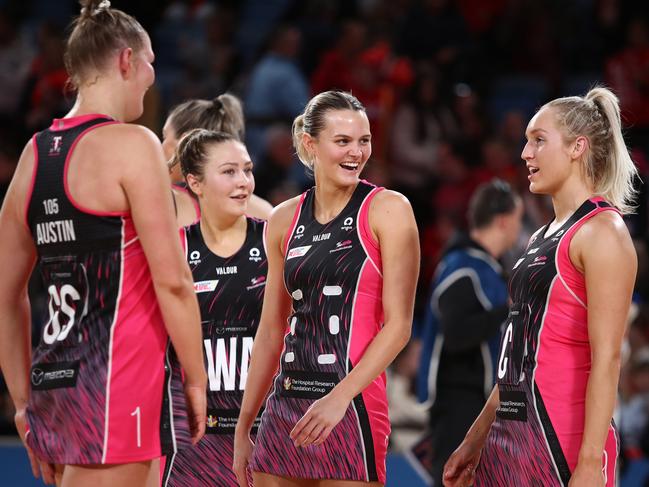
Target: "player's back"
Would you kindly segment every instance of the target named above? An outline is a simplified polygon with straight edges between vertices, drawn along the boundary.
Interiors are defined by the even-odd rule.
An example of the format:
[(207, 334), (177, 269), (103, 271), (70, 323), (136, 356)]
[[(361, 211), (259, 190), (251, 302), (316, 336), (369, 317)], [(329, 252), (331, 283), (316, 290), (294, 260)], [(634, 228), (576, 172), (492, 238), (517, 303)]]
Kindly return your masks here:
[[(28, 412), (30, 428), (29, 443), (42, 457), (54, 463), (71, 464), (117, 463), (152, 458), (177, 442), (188, 441), (185, 417), (170, 418), (169, 402), (185, 402), (180, 387), (164, 369), (167, 336), (153, 286), (151, 275), (129, 211), (93, 211), (75, 200), (70, 182), (70, 162), (78, 142), (92, 131), (117, 123), (108, 117), (89, 115), (54, 121), (50, 128), (35, 135), (33, 141), (35, 159), (31, 192), (27, 199), (26, 218), (37, 250), (40, 273), (49, 299), (47, 320), (43, 325), (39, 343), (32, 355), (31, 385), (32, 389)], [(75, 441), (62, 443), (62, 429), (75, 436)], [(164, 430), (166, 434), (152, 434)]]

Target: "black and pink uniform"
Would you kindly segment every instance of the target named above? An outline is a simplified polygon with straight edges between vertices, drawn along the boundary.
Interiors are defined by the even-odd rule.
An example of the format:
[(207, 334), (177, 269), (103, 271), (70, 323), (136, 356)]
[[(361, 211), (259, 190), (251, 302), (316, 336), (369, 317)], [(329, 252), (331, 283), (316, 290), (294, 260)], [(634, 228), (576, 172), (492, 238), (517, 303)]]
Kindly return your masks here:
[[(239, 250), (229, 257), (221, 257), (210, 251), (203, 238), (198, 222), (181, 230), (181, 236), (193, 277), (201, 314), (204, 358), (208, 376), (206, 433), (197, 445), (169, 457), (163, 470), (162, 483), (163, 487), (238, 487), (236, 476), (232, 470), (234, 434), (248, 373), (249, 360), (261, 313), (267, 273), (267, 260), (265, 248), (265, 222), (248, 217), (245, 241)], [(253, 430), (253, 438), (258, 425), (257, 421)]]
[[(586, 391), (591, 365), (591, 351), (588, 332), (587, 296), (584, 275), (572, 264), (569, 254), (570, 243), (576, 231), (591, 218), (604, 211), (618, 211), (600, 197), (588, 200), (555, 232), (548, 235), (546, 225), (532, 237), (522, 257), (514, 265), (510, 282), (510, 296), (513, 302), (503, 337), (497, 371), (500, 402), (477, 472), (476, 485), (495, 487), (521, 486), (566, 487), (576, 466), (584, 432)], [(611, 423), (601, 464), (607, 487), (614, 487), (618, 446), (615, 428)]]
[(311, 479), (331, 479), (385, 482), (385, 459), (390, 429), (384, 374), (380, 375), (352, 401), (343, 418), (322, 445), (296, 448), (289, 436), (291, 430), (313, 402), (330, 392), (362, 358), (367, 347), (383, 326), (382, 279), (380, 249), (369, 227), (368, 216), (371, 200), (382, 189), (361, 180), (344, 210), (330, 222), (321, 225), (314, 217), (315, 188), (302, 195), (286, 239), (284, 274), (286, 287), (292, 298), (292, 313), (289, 319), (279, 371), (264, 413), (251, 463), (252, 470), (288, 477)]
[(27, 198), (26, 219), (37, 249), (39, 267), (49, 298), (49, 318), (43, 325), (39, 344), (32, 354), (31, 391), (27, 412), (29, 428), (27, 442), (41, 459), (55, 464), (112, 464), (149, 460), (191, 443), (180, 374), (168, 365), (168, 338), (156, 297), (148, 264), (129, 212), (94, 212), (74, 201), (68, 186), (68, 163), (78, 141), (91, 130), (118, 122), (101, 115), (88, 115), (54, 121), (50, 128), (33, 137), (35, 161), (31, 194)]

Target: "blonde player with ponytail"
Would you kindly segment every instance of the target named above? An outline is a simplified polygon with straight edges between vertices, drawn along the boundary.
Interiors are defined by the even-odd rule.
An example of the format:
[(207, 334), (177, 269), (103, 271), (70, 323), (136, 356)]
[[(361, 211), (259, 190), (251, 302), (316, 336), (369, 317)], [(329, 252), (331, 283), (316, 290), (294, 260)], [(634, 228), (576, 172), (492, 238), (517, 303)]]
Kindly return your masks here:
[(598, 86), (582, 97), (558, 98), (544, 105), (529, 122), (526, 133), (527, 141), (522, 156), (529, 171), (530, 192), (552, 196), (555, 218), (533, 235), (524, 253), (514, 266), (509, 286), (512, 303), (503, 338), (497, 372), (498, 382), (487, 404), (468, 432), (463, 442), (445, 465), (444, 486), (526, 486), (613, 487), (615, 483), (618, 448), (615, 427), (612, 421), (620, 367), (620, 351), (637, 268), (637, 258), (622, 215), (632, 211), (633, 182), (637, 172), (622, 138), (618, 98), (609, 90)]

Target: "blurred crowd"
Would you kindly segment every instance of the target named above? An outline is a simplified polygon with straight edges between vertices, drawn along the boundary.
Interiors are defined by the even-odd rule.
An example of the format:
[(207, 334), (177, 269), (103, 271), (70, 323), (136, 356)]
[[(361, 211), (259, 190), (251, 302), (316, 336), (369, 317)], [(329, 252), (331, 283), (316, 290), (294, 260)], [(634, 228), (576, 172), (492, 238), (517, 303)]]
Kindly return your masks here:
[[(641, 2), (617, 0), (385, 0), (112, 0), (111, 4), (136, 16), (151, 34), (155, 53), (156, 85), (147, 93), (145, 113), (140, 122), (159, 134), (166, 114), (173, 106), (189, 98), (212, 98), (226, 90), (242, 98), (246, 116), (246, 142), (255, 166), (257, 193), (275, 205), (313, 184), (297, 159), (291, 141), (291, 123), (313, 93), (335, 88), (350, 91), (365, 104), (372, 128), (373, 155), (363, 177), (406, 194), (413, 205), (420, 230), (422, 261), (416, 317), (423, 314), (433, 273), (445, 246), (455, 232), (466, 228), (467, 204), (476, 186), (495, 177), (508, 181), (523, 197), (525, 210), (519, 248), (502, 257), (505, 269), (536, 228), (547, 222), (551, 214), (550, 201), (529, 194), (526, 168), (520, 157), (527, 121), (542, 103), (557, 96), (583, 94), (595, 83), (607, 84), (620, 97), (627, 142), (644, 180), (649, 168), (649, 15)], [(24, 142), (53, 118), (65, 115), (72, 101), (62, 60), (67, 25), (79, 8), (75, 0), (0, 0), (0, 197), (6, 191)], [(630, 458), (649, 456), (649, 268), (647, 257), (648, 224), (646, 188), (641, 182), (637, 213), (627, 220), (637, 248), (640, 265), (620, 393), (619, 421), (625, 455)], [(392, 368), (392, 410), (395, 429), (394, 446), (404, 448), (426, 422), (425, 413), (417, 409), (412, 391), (418, 351), (416, 337)], [(0, 432), (11, 432), (11, 408), (5, 394), (0, 399)], [(418, 336), (420, 319), (416, 319), (414, 336)]]

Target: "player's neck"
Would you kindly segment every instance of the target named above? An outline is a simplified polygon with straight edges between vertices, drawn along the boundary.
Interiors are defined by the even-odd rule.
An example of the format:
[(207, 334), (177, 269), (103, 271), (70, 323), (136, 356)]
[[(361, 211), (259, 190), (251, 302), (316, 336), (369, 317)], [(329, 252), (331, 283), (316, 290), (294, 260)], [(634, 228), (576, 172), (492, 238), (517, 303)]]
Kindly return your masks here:
[(593, 196), (593, 189), (583, 184), (566, 184), (561, 190), (552, 195), (552, 201), (554, 212), (556, 222), (564, 222), (587, 200)]
[(232, 217), (223, 215), (215, 215), (203, 212), (200, 221), (200, 227), (205, 243), (211, 251), (218, 255), (225, 257), (231, 255), (239, 249), (245, 240), (246, 236), (247, 221), (245, 215)]
[(237, 215), (215, 214), (216, 212), (202, 211), (200, 222), (203, 233), (208, 233), (214, 237), (216, 241), (222, 240), (228, 236), (236, 233), (246, 228), (246, 219), (245, 215)]
[(106, 96), (103, 93), (103, 89), (90, 87), (79, 91), (74, 105), (66, 117), (77, 116), (91, 114), (101, 114), (106, 115), (118, 121), (125, 121), (125, 112), (119, 108), (121, 104), (116, 102), (114, 98)]
[(340, 214), (350, 200), (354, 191), (357, 186), (341, 187), (337, 187), (330, 184), (316, 184), (315, 191), (314, 214), (316, 220), (322, 223), (326, 223), (330, 221)]

